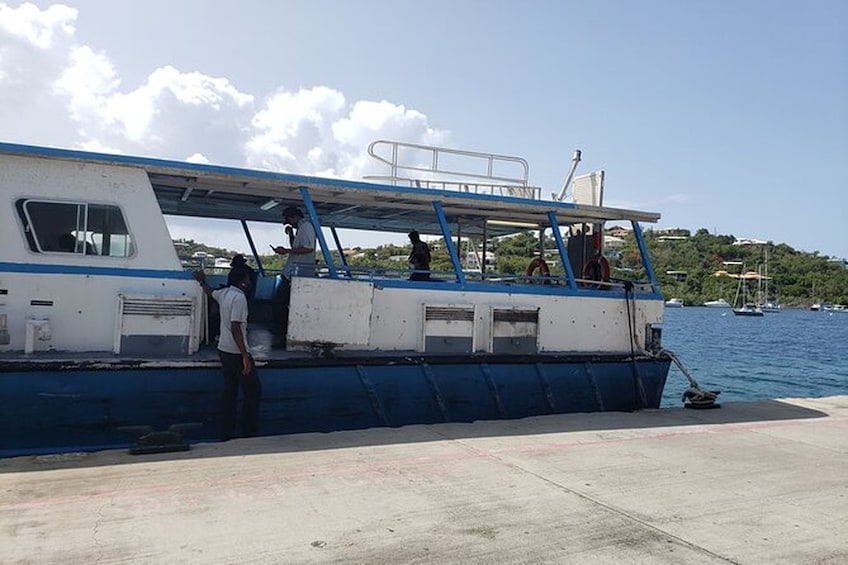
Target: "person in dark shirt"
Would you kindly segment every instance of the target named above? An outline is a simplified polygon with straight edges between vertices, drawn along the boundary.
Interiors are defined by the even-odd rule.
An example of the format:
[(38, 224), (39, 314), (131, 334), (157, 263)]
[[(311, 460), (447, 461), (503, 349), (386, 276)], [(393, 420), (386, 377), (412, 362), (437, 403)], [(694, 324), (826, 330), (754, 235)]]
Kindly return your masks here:
[(429, 247), (425, 242), (421, 241), (419, 233), (414, 230), (407, 235), (412, 243), (412, 250), (408, 259), (409, 267), (414, 271), (409, 278), (409, 280), (421, 281), (430, 279), (430, 267), (431, 255)]

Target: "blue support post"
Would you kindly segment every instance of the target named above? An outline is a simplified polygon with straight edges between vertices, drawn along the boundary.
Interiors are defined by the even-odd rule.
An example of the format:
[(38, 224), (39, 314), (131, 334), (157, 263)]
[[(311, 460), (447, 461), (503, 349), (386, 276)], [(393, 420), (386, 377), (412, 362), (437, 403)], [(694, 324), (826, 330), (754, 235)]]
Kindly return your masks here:
[(246, 220), (242, 219), (241, 222), (243, 229), (255, 260), (257, 264), (258, 272), (261, 277), (265, 277), (265, 272), (251, 234), (248, 228)]
[(330, 230), (335, 242), (340, 258), (342, 265), (342, 270), (345, 270), (350, 277), (350, 273), (344, 252), (339, 238), (335, 227), (331, 227)]
[(328, 247), (318, 218), (317, 213), (308, 190), (306, 187), (300, 186), (300, 193), (316, 233), (316, 238), (318, 239), (321, 250), (329, 271), (331, 278), (338, 279), (338, 274), (333, 259)]
[(434, 201), (433, 204), (437, 218), (440, 224), (445, 241), (455, 272), (458, 282), (462, 285), (466, 284), (465, 278), (456, 248), (452, 240), (452, 235), (440, 201)]
[(574, 274), (568, 258), (567, 251), (564, 244), (556, 218), (556, 215), (554, 211), (549, 211), (547, 214), (548, 218), (557, 246), (560, 258), (562, 264), (568, 280), (568, 286), (572, 289), (577, 289), (577, 286)]
[(655, 294), (659, 294), (660, 293), (658, 280), (657, 280), (647, 248), (641, 228), (640, 224), (636, 221), (632, 221), (633, 232), (639, 248), (643, 263)]

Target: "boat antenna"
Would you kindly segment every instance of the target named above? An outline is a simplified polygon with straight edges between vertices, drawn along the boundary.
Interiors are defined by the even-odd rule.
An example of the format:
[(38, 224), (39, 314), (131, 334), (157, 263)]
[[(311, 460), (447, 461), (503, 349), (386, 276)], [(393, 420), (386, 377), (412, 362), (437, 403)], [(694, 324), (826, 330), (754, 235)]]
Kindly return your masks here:
[(558, 194), (552, 194), (553, 199), (561, 202), (565, 197), (566, 192), (571, 183), (572, 179), (582, 155), (581, 150), (576, 149), (573, 155), (571, 166), (566, 178)]

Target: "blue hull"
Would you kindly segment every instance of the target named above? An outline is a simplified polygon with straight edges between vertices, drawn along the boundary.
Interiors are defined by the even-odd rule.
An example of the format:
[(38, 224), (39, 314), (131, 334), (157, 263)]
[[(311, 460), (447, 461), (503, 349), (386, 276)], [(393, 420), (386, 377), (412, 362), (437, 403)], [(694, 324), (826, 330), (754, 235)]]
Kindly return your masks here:
[[(562, 413), (633, 410), (658, 407), (671, 361), (651, 358), (577, 359), (569, 356), (539, 359), (442, 359), (400, 358), (377, 360), (317, 360), (260, 367), (263, 390), (260, 430), (263, 435), (321, 432), (416, 424), (504, 419)], [(186, 434), (189, 441), (205, 441), (217, 439), (219, 396), (223, 379), (216, 367), (139, 369), (131, 367), (100, 369), (28, 366), (10, 370), (8, 366), (0, 376), (0, 396), (5, 407), (0, 412), (0, 456), (86, 451), (129, 446), (135, 439), (119, 427), (147, 425), (158, 431), (177, 423), (201, 423), (202, 427)]]

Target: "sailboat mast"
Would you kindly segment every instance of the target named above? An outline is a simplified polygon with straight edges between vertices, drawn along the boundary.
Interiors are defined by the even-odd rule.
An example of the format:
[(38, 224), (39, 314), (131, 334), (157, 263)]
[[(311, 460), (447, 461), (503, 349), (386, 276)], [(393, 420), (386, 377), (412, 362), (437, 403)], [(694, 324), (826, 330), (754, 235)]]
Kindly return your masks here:
[(764, 284), (763, 282), (764, 291), (763, 302), (764, 304), (769, 302), (769, 289), (768, 266), (768, 243), (765, 244), (764, 251)]

